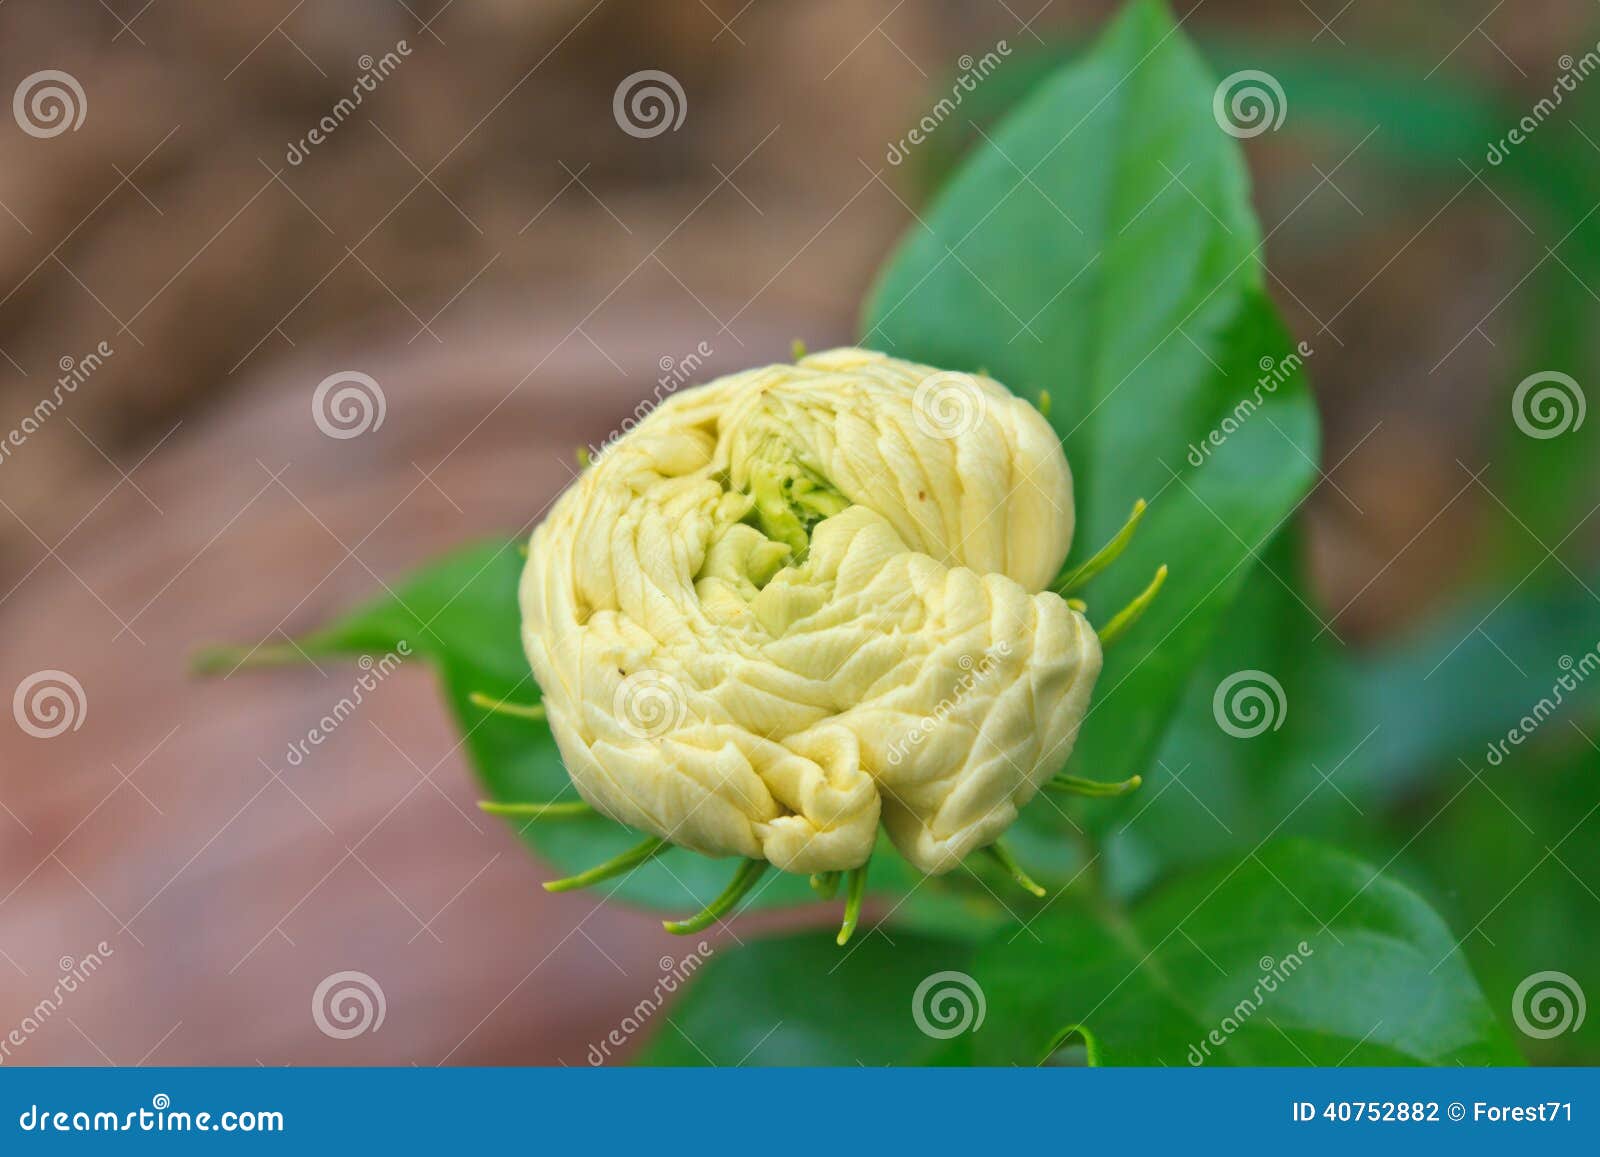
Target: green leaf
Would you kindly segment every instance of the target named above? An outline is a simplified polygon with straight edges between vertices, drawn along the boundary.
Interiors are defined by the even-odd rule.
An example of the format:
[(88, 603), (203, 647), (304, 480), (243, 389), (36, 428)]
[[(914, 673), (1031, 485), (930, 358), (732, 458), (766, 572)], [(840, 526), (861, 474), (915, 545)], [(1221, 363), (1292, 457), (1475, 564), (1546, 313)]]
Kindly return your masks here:
[(1514, 1064), (1520, 1059), (1456, 949), (1453, 934), (1420, 896), (1360, 862), (1316, 845), (1290, 842), (1252, 853), (1233, 866), (1183, 878), (1146, 900), (1129, 916), (1052, 915), (978, 952), (973, 971), (989, 996), (988, 1021), (972, 1038), (976, 1063), (1002, 1064), (1043, 1058), (1063, 1026), (1082, 1025), (1095, 1036), (1104, 1063), (1116, 1065), (1279, 1065)]
[(1182, 877), (1124, 915), (1057, 906), (1025, 926), (1012, 926), (981, 947), (900, 934), (867, 936), (853, 953), (830, 953), (811, 936), (763, 942), (723, 951), (701, 973), (640, 1060), (658, 1064), (1039, 1064), (1069, 1026), (1079, 1026), (1074, 1040), (1093, 1039), (1096, 1060), (1115, 1065), (1189, 1065), (1193, 1048), (1205, 1064), (1517, 1064), (1519, 1057), (1460, 957), (1449, 929), (1417, 894), (1355, 860), (1318, 846), (1293, 842), (1267, 847), (1228, 866)]
[(965, 970), (974, 949), (966, 942), (895, 933), (892, 942), (881, 934), (871, 933), (843, 952), (826, 936), (812, 933), (755, 942), (720, 950), (697, 975), (688, 993), (670, 1009), (637, 1063), (672, 1066), (910, 1065), (928, 1063), (950, 1051), (943, 1041), (922, 1033), (912, 1015), (912, 997), (929, 972)]
[[(1580, 1025), (1574, 1017), (1563, 1032), (1552, 1022), (1528, 1022), (1549, 1035), (1534, 1038), (1518, 1032), (1511, 1014), (1517, 989), (1531, 975), (1546, 972), (1566, 973), (1592, 1000), (1600, 990), (1600, 803), (1596, 792), (1599, 757), (1588, 739), (1560, 720), (1547, 722), (1541, 750), (1523, 748), (1499, 768), (1484, 767), (1476, 778), (1464, 771), (1435, 797), (1390, 820), (1390, 836), (1408, 847), (1394, 870), (1413, 879), (1463, 934), (1461, 946), (1507, 1029), (1538, 1064), (1589, 1065), (1600, 1063), (1600, 1018), (1592, 1007)], [(1593, 711), (1581, 723), (1588, 736), (1600, 738), (1600, 717)]]
[[(1415, 61), (1395, 60), (1295, 43), (1215, 37), (1201, 41), (1201, 51), (1219, 76), (1247, 69), (1267, 71), (1285, 91), (1288, 113), (1283, 130), (1303, 137), (1336, 135), (1344, 142), (1340, 154), (1378, 125), (1384, 126), (1363, 149), (1411, 169), (1446, 171), (1456, 182), (1464, 178), (1459, 160), (1476, 158), (1521, 115), (1468, 77), (1443, 70), (1419, 86)], [(957, 165), (964, 153), (983, 139), (980, 133), (1026, 99), (1081, 50), (1079, 43), (1065, 42), (1014, 55), (962, 101), (958, 111), (916, 156), (918, 185), (935, 189)]]
[[(1172, 578), (1147, 615), (1111, 653), (1078, 747), (1084, 776), (1117, 781), (1145, 768), (1187, 681), (1262, 549), (1316, 476), (1317, 420), (1298, 361), (1263, 289), (1260, 244), (1239, 144), (1219, 129), (1211, 112), (1215, 82), (1160, 3), (1132, 4), (1084, 59), (1062, 70), (994, 131), (902, 244), (868, 303), (863, 343), (946, 368), (987, 371), (1025, 397), (1046, 391), (1075, 476), (1079, 531), (1073, 559), (1084, 559), (1119, 528), (1136, 498), (1152, 500), (1144, 525), (1117, 567), (1088, 588), (1092, 619), (1103, 624), (1168, 562)], [(1212, 431), (1227, 433), (1220, 446), (1205, 446)]]
[[(1505, 736), (1600, 639), (1600, 605), (1565, 574), (1551, 586), (1528, 584), (1509, 597), (1493, 592), (1438, 614), (1430, 621), (1363, 654), (1342, 646), (1322, 630), (1321, 612), (1307, 606), (1290, 540), (1271, 551), (1240, 599), (1232, 627), (1202, 663), (1138, 795), (1088, 817), (1106, 838), (1114, 891), (1129, 896), (1176, 864), (1191, 864), (1286, 835), (1309, 836), (1359, 846), (1369, 844), (1378, 815), (1440, 780), (1454, 785), (1463, 765), (1483, 767), (1492, 742)], [(1241, 672), (1260, 672), (1283, 688), (1274, 724), (1244, 738), (1226, 732), (1218, 720), (1218, 689)], [(1572, 735), (1565, 721), (1600, 703), (1600, 680), (1591, 680), (1562, 696), (1566, 703), (1546, 731)], [(1265, 685), (1257, 676), (1244, 685)]]

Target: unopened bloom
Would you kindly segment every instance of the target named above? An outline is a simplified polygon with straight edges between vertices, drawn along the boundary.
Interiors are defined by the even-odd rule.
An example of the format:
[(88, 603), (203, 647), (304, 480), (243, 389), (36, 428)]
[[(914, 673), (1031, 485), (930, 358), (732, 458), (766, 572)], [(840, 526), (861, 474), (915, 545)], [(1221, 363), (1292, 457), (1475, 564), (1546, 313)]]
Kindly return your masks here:
[(520, 592), (524, 642), (556, 741), (577, 790), (592, 807), (622, 823), (707, 855), (742, 857), (794, 872), (825, 873), (861, 868), (871, 854), (881, 824), (900, 853), (920, 871), (942, 874), (997, 840), (1069, 756), (1102, 663), (1100, 639), (1079, 610), (1050, 588), (1068, 555), (1074, 528), (1072, 478), (1057, 435), (1037, 410), (983, 375), (951, 374), (859, 349), (842, 349), (732, 375), (674, 395), (606, 450), (559, 500), (532, 537)]

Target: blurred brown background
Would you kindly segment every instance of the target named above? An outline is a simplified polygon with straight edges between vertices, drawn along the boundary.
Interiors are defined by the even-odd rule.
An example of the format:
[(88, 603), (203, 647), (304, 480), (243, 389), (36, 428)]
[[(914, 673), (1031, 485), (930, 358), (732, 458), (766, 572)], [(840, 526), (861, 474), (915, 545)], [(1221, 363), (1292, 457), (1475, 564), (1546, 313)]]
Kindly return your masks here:
[[(199, 643), (302, 632), (452, 544), (525, 526), (572, 474), (572, 448), (605, 436), (668, 365), (708, 345), (703, 376), (849, 340), (867, 283), (921, 199), (913, 179), (883, 159), (967, 54), (1086, 35), (1113, 6), (1072, 0), (683, 0), (667, 4), (613, 0), (295, 0), (225, 5), (186, 0), (10, 1), (0, 7), (3, 92), (45, 68), (74, 76), (86, 103), (80, 129), (41, 138), (0, 117), (0, 433), (19, 426), (64, 371), (104, 344), (112, 352), (0, 468), (0, 689), (47, 668), (70, 672), (86, 691), (83, 727), (48, 741), (0, 727), (0, 1037), (53, 989), (61, 960), (111, 946), (102, 969), (6, 1057), (6, 1063), (585, 1063), (586, 1049), (620, 1021), (685, 945), (661, 933), (654, 917), (537, 891), (544, 874), (503, 827), (482, 818), (451, 727), (420, 664), (399, 674), (301, 768), (284, 767), (282, 752), (350, 688), (352, 672), (332, 667), (194, 683), (185, 662)], [(1312, 197), (1267, 246), (1275, 293), (1297, 333), (1324, 337), (1312, 373), (1323, 405), (1333, 482), (1311, 504), (1318, 581), (1352, 637), (1374, 634), (1427, 606), (1464, 550), (1480, 497), (1449, 501), (1507, 367), (1487, 339), (1442, 360), (1517, 277), (1517, 224), (1483, 192), (1418, 196), (1356, 154), (1329, 185), (1317, 181), (1350, 147), (1284, 139), (1250, 146), (1266, 228)], [(1180, 2), (1199, 34), (1240, 33), (1476, 74), (1499, 88), (1536, 91), (1557, 55), (1585, 42), (1595, 9), (1579, 0), (1518, 3)], [(369, 972), (387, 995), (383, 1029), (345, 1042), (317, 1032), (308, 1009), (317, 982), (340, 969)], [(385, 425), (357, 440), (326, 438), (311, 418), (312, 390), (338, 371), (361, 371), (383, 385)], [(686, 94), (682, 127), (646, 139), (619, 129), (612, 97), (622, 79), (644, 68), (670, 72)], [(319, 143), (302, 143), (388, 52), (397, 63)]]

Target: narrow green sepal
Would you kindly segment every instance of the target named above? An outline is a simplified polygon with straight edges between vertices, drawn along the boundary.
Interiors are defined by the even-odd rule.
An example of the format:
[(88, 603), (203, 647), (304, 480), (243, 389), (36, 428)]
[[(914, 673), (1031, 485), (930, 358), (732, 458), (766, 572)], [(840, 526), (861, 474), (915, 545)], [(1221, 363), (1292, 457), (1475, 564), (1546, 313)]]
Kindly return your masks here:
[(1045, 790), (1061, 794), (1069, 794), (1095, 798), (1112, 798), (1126, 795), (1138, 789), (1142, 784), (1142, 776), (1136, 775), (1122, 782), (1099, 782), (1066, 775), (1057, 775), (1043, 785)]
[(1084, 1024), (1072, 1024), (1064, 1027), (1053, 1037), (1040, 1063), (1045, 1064), (1058, 1052), (1075, 1037), (1080, 1038), (1084, 1044), (1086, 1066), (1091, 1067), (1102, 1067), (1101, 1052), (1098, 1039)]
[(767, 870), (770, 866), (768, 861), (749, 859), (742, 864), (725, 890), (699, 913), (682, 921), (663, 921), (665, 931), (675, 935), (686, 935), (701, 931), (720, 920), (738, 904)]
[(543, 721), (547, 717), (543, 704), (523, 704), (497, 699), (481, 692), (473, 692), (468, 695), (468, 701), (473, 705), (492, 713), (526, 720)]
[(1157, 596), (1167, 577), (1168, 568), (1164, 563), (1158, 570), (1150, 585), (1111, 620), (1098, 632), (1102, 647), (1108, 646), (1137, 622)]
[(1141, 498), (1135, 502), (1131, 513), (1125, 524), (1109, 542), (1085, 562), (1061, 575), (1050, 588), (1063, 597), (1083, 586), (1113, 563), (1125, 550), (1135, 533), (1147, 509), (1147, 503)]
[(1027, 874), (1006, 847), (1002, 843), (996, 842), (983, 850), (1023, 888), (1037, 898), (1045, 898), (1047, 891)]
[(841, 947), (846, 945), (854, 934), (859, 922), (865, 891), (869, 863), (849, 871), (845, 911), (840, 930), (836, 938), (836, 943)]
[(542, 802), (513, 802), (479, 801), (478, 806), (484, 813), (512, 818), (541, 819), (570, 818), (595, 814), (595, 810), (587, 803), (580, 801)]
[(551, 892), (564, 892), (583, 888), (628, 872), (659, 854), (669, 846), (667, 840), (651, 837), (635, 847), (608, 861), (577, 875), (544, 883), (544, 890)]

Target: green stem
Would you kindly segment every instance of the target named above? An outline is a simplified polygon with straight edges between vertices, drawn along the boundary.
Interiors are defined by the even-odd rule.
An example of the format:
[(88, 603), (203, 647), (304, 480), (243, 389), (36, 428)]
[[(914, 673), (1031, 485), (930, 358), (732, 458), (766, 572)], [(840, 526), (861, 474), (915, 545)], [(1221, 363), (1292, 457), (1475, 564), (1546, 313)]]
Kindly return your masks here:
[(1046, 890), (1028, 875), (1005, 846), (1001, 842), (997, 842), (983, 850), (1023, 888), (1037, 898), (1046, 897)]
[(663, 926), (667, 932), (676, 935), (686, 935), (701, 931), (720, 920), (733, 909), (750, 890), (770, 866), (767, 861), (748, 859), (742, 864), (725, 890), (715, 899), (697, 914), (682, 921), (664, 921)]
[(1094, 781), (1066, 775), (1057, 775), (1043, 785), (1045, 790), (1061, 794), (1071, 794), (1094, 798), (1112, 798), (1126, 795), (1138, 789), (1142, 784), (1142, 776), (1136, 775), (1124, 781), (1112, 783)]
[(1098, 632), (1102, 647), (1109, 646), (1139, 620), (1157, 595), (1164, 584), (1169, 569), (1163, 564), (1148, 587), (1113, 618)]
[(628, 851), (591, 869), (574, 876), (547, 882), (542, 886), (548, 892), (562, 892), (579, 889), (625, 873), (655, 857), (669, 846), (667, 840), (651, 837)]
[(583, 801), (559, 802), (516, 802), (506, 803), (490, 801), (480, 801), (477, 806), (486, 813), (500, 816), (532, 819), (565, 818), (594, 814), (594, 809)]
[(1052, 586), (1053, 590), (1063, 597), (1083, 586), (1113, 563), (1124, 551), (1135, 533), (1147, 509), (1147, 504), (1143, 498), (1137, 500), (1127, 521), (1118, 533), (1102, 548), (1082, 564), (1060, 576)]
[(858, 927), (865, 891), (869, 863), (865, 864), (848, 872), (848, 880), (845, 915), (835, 942), (841, 947), (847, 944)]
[(523, 704), (497, 699), (480, 692), (470, 692), (467, 699), (471, 704), (491, 713), (528, 720), (544, 721), (546, 717), (545, 707), (541, 704)]

